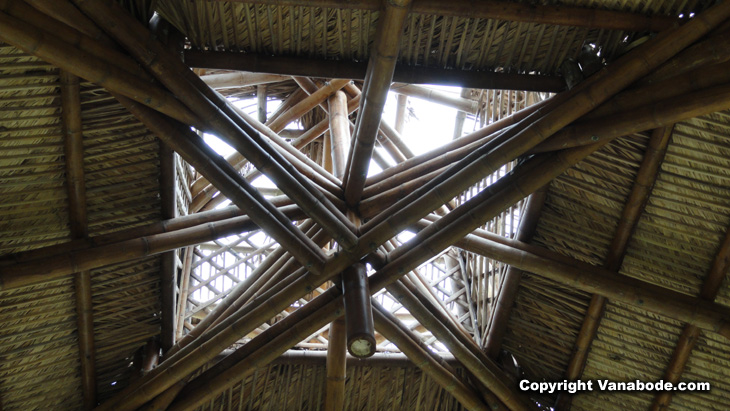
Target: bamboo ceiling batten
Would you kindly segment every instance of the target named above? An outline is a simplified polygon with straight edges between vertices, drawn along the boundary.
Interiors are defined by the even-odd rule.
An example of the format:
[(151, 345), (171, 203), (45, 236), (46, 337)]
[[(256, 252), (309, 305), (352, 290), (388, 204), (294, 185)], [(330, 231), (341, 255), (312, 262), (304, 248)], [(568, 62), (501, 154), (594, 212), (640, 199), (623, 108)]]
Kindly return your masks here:
[[(722, 409), (730, 407), (730, 284), (726, 283), (730, 245), (730, 98), (727, 37), (730, 2), (574, 0), (534, 4), (522, 1), (224, 0), (0, 0), (0, 152), (0, 408), (129, 410), (372, 409)], [(561, 381), (565, 379), (710, 381), (712, 391), (679, 393), (585, 392), (575, 394), (522, 392), (515, 381)], [(426, 118), (454, 124), (443, 137), (430, 130), (414, 131)], [(449, 142), (422, 153), (437, 137)], [(213, 136), (231, 148), (222, 156)], [(459, 84), (456, 93), (432, 84)], [(345, 350), (355, 355), (371, 358), (354, 363)]]

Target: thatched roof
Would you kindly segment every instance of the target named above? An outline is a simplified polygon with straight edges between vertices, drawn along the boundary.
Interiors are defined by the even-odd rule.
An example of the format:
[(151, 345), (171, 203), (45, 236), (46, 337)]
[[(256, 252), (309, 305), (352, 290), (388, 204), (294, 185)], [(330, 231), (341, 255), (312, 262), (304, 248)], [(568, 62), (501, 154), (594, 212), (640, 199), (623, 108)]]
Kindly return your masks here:
[[(442, 2), (415, 0), (404, 10), (400, 1), (143, 1), (101, 2), (11, 1), (0, 4), (0, 275), (0, 409), (139, 409), (146, 403), (170, 409), (317, 409), (333, 404), (333, 388), (344, 388), (343, 409), (644, 409), (730, 409), (730, 285), (726, 281), (730, 243), (730, 110), (726, 9), (708, 13), (708, 31), (698, 22), (713, 3), (677, 1)], [(432, 169), (398, 172), (398, 163), (413, 155), (402, 126), (381, 124), (382, 101), (392, 81), (399, 82), (463, 85), (461, 97), (425, 87), (393, 91), (464, 109), (459, 120), (493, 128), (463, 139), (494, 138), (434, 158)], [(378, 352), (377, 360), (349, 361), (344, 376), (327, 378), (324, 349), (339, 337), (326, 325), (343, 313), (341, 287), (323, 282), (348, 267), (355, 272), (362, 258), (372, 270), (369, 282), (388, 289), (376, 297), (374, 340), (380, 351), (402, 350), (417, 366)], [(516, 385), (519, 380), (709, 381), (711, 391), (674, 393), (641, 392), (521, 393)], [(256, 71), (278, 75), (230, 83), (219, 91), (233, 100), (282, 101), (283, 110), (259, 114), (275, 118), (264, 126), (227, 106), (185, 67), (213, 86), (212, 76)], [(190, 128), (217, 134), (242, 154), (229, 168)], [(500, 135), (497, 126), (535, 103), (543, 110)], [(249, 189), (256, 167), (277, 183), (277, 189)], [(640, 91), (590, 114), (581, 112), (626, 89)], [(403, 230), (421, 231), (411, 243), (394, 236)], [(365, 177), (371, 157), (385, 172)], [(354, 104), (355, 115), (336, 105), (339, 96)], [(339, 141), (352, 119), (353, 143)], [(474, 169), (442, 184), (440, 175)], [(212, 210), (227, 196), (236, 207)], [(154, 34), (133, 23), (151, 21)], [(540, 154), (540, 139), (547, 138), (548, 154)], [(547, 183), (544, 194), (523, 199)], [(180, 153), (173, 157), (161, 140)]]

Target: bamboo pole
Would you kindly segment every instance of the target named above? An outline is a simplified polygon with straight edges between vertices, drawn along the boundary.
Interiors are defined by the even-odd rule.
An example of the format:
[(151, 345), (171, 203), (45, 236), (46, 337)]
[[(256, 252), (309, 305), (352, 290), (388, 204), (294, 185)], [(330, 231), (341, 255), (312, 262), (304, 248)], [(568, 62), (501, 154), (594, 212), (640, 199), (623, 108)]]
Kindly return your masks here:
[[(183, 335), (185, 316), (187, 309), (188, 292), (193, 260), (193, 253), (194, 247), (189, 246), (185, 248), (183, 260), (183, 264), (181, 272), (180, 289), (178, 301), (176, 331), (176, 341), (180, 340)], [(174, 346), (165, 352), (169, 352)]]
[(186, 126), (168, 121), (149, 109), (122, 98), (118, 98), (123, 105), (167, 144), (174, 148), (187, 162), (216, 185), (235, 204), (247, 211), (252, 220), (256, 222), (306, 266), (318, 272), (325, 258), (321, 251), (299, 230), (289, 224), (288, 219), (252, 187), (219, 156)]
[(265, 85), (258, 85), (256, 94), (257, 98), (257, 107), (258, 121), (262, 124), (266, 122), (267, 118), (267, 90)]
[(206, 75), (200, 77), (210, 87), (213, 89), (238, 88), (249, 86), (258, 86), (266, 84), (290, 80), (289, 76), (284, 76), (273, 74), (244, 72), (240, 71), (240, 72)]
[[(82, 238), (88, 236), (85, 176), (83, 164), (83, 146), (82, 123), (79, 78), (63, 70), (60, 75), (61, 85), (61, 98), (62, 122), (64, 133), (64, 148), (66, 171), (66, 178), (69, 206), (69, 221), (71, 238)], [(76, 272), (74, 279), (74, 284), (77, 320), (79, 356), (81, 367), (81, 382), (83, 393), (83, 407), (88, 410), (93, 408), (96, 404), (96, 377), (91, 275), (88, 270)]]
[[(191, 67), (233, 70), (322, 78), (345, 78), (362, 81), (366, 76), (367, 64), (360, 62), (328, 60), (287, 56), (272, 56), (263, 54), (217, 51), (185, 50), (185, 62)], [(445, 69), (397, 64), (393, 76), (394, 81), (411, 84), (429, 84), (466, 87), (477, 89), (516, 90), (522, 91), (559, 92), (565, 89), (565, 82), (561, 77), (541, 75), (510, 73), (497, 73), (485, 71)]]
[[(325, 198), (273, 148), (241, 118), (226, 100), (208, 87), (193, 73), (155, 40), (149, 38), (146, 28), (142, 26), (121, 7), (115, 3), (105, 3), (76, 0), (77, 5), (146, 66), (166, 86), (175, 92), (177, 98), (191, 108), (214, 130), (238, 151), (246, 153), (248, 158), (256, 167), (270, 178), (309, 215), (346, 248), (352, 247), (356, 239), (343, 223), (342, 219), (337, 218), (334, 206)], [(150, 59), (150, 54), (144, 50), (153, 50), (154, 58)], [(306, 243), (300, 231), (297, 235), (302, 242)]]
[[(511, 266), (507, 270), (497, 298), (484, 345), (484, 351), (491, 358), (496, 360), (501, 348), (502, 342), (507, 329), (510, 315), (519, 290), (519, 285), (523, 271)], [(515, 238), (519, 241), (526, 243), (530, 241), (536, 229), (543, 206), (547, 197), (547, 188), (544, 187), (531, 194), (527, 201)]]
[(363, 95), (354, 135), (354, 143), (348, 159), (345, 176), (343, 181), (345, 201), (351, 207), (359, 202), (365, 182), (378, 128), (388, 90), (392, 79), (399, 47), (400, 40), (410, 4), (410, 0), (399, 0), (386, 3), (385, 9), (380, 16), (378, 24), (377, 37), (372, 48), (366, 76)]
[(405, 123), (406, 117), (406, 112), (408, 96), (402, 94), (398, 94), (397, 97), (396, 118), (395, 121), (395, 129), (398, 134), (402, 134), (404, 130)]
[[(401, 200), (363, 226), (361, 241), (368, 243), (381, 243), (386, 240), (378, 235), (382, 229), (373, 228), (388, 226), (403, 228), (413, 219), (419, 218), (438, 207), (464, 189), (536, 145), (581, 115), (589, 111), (632, 82), (671, 57), (688, 44), (705, 34), (730, 14), (730, 2), (717, 5), (686, 24), (638, 47), (620, 58), (612, 65), (588, 79), (557, 100), (554, 108), (547, 114), (509, 138), (501, 141), (499, 145), (482, 156), (482, 150), (478, 150), (453, 166), (439, 178)], [(489, 142), (484, 151), (490, 148)], [(698, 107), (697, 112), (703, 111)]]
[[(661, 31), (672, 27), (678, 23), (678, 18), (658, 15), (650, 16), (638, 13), (604, 10), (572, 6), (537, 5), (515, 4), (498, 1), (481, 1), (476, 3), (468, 0), (456, 0), (446, 3), (435, 0), (414, 0), (411, 13), (456, 17), (478, 18), (581, 27), (600, 29), (634, 31)], [(344, 9), (379, 10), (381, 2), (377, 0), (351, 0), (345, 3), (335, 0), (316, 0), (308, 2), (308, 6)], [(256, 0), (255, 3), (283, 6), (300, 6), (300, 2), (296, 0)], [(251, 0), (234, 0), (239, 3), (251, 3)]]
[(283, 130), (287, 124), (294, 120), (299, 118), (306, 113), (325, 101), (330, 96), (350, 82), (352, 80), (344, 79), (334, 79), (305, 98), (281, 116), (277, 118), (269, 124), (269, 127), (276, 132)]
[(730, 101), (730, 82), (720, 85), (703, 89), (669, 99), (662, 100), (640, 108), (618, 113), (610, 116), (583, 122), (578, 122), (567, 127), (554, 135), (554, 139), (544, 146), (539, 147), (539, 151), (585, 146), (616, 137), (658, 128), (708, 113), (727, 109)]
[(373, 318), (366, 267), (363, 263), (357, 263), (342, 272), (342, 286), (344, 294), (345, 319), (346, 323), (347, 350), (352, 355), (359, 358), (366, 358), (371, 356), (375, 353), (376, 345), (374, 334)]
[(389, 321), (378, 309), (374, 314), (375, 321), (378, 331), (390, 341), (392, 342), (414, 362), (421, 370), (449, 392), (463, 405), (468, 409), (483, 410), (494, 409), (489, 407), (475, 394), (474, 390), (469, 387), (442, 367), (421, 348), (416, 344), (396, 326)]
[(326, 383), (324, 409), (330, 411), (335, 411), (342, 410), (344, 406), (345, 396), (346, 367), (347, 341), (347, 335), (345, 321), (342, 316), (330, 323), (327, 352), (326, 365)]
[[(175, 300), (177, 269), (177, 251), (168, 251), (161, 256), (160, 267), (160, 292), (161, 314), (161, 329), (160, 344), (163, 351), (169, 350), (175, 342)], [(160, 160), (160, 175), (159, 179), (160, 189), (161, 217), (165, 219), (171, 219), (177, 217), (177, 183), (174, 153), (168, 146), (160, 142), (159, 156)]]
[(478, 101), (455, 96), (450, 93), (440, 91), (421, 86), (409, 84), (395, 83), (391, 87), (391, 91), (399, 94), (417, 98), (456, 109), (456, 110), (471, 114), (476, 114), (479, 108)]
[[(164, 233), (149, 235), (94, 247), (76, 249), (63, 254), (38, 258), (2, 267), (0, 275), (0, 288), (4, 290), (49, 281), (79, 271), (89, 270), (107, 265), (140, 258), (151, 255), (216, 239), (230, 235), (258, 229), (257, 225), (247, 216), (243, 216), (199, 225)], [(286, 214), (296, 218), (302, 215), (296, 206), (287, 206), (282, 211)]]
[(499, 397), (514, 410), (525, 410), (530, 409), (529, 403), (517, 397), (514, 392), (507, 384), (507, 378), (503, 376), (499, 368), (483, 355), (480, 349), (474, 345), (473, 340), (468, 338), (460, 331), (455, 329), (447, 317), (442, 315), (438, 317), (441, 311), (427, 308), (422, 302), (429, 300), (420, 300), (403, 283), (394, 282), (386, 288), (416, 319), (419, 323), (425, 326), (440, 342), (444, 344), (455, 357), (484, 387), (488, 387), (495, 394), (487, 396), (488, 402), (499, 402)]

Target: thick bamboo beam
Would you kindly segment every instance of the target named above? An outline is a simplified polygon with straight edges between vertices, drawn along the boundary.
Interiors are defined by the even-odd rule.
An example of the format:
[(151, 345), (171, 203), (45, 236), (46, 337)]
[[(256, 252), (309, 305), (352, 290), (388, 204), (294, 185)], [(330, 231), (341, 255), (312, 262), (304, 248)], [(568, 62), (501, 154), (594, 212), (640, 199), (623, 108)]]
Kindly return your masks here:
[[(67, 189), (69, 202), (69, 224), (72, 238), (82, 238), (88, 236), (88, 231), (85, 178), (83, 156), (84, 152), (83, 143), (79, 78), (63, 70), (60, 75), (61, 79), (61, 97), (62, 119), (64, 134), (64, 152), (65, 156)], [(76, 272), (74, 279), (79, 352), (81, 368), (81, 380), (84, 398), (83, 407), (88, 410), (93, 408), (96, 404), (96, 380), (94, 334), (91, 280), (91, 273), (87, 270)]]
[(396, 130), (398, 134), (402, 134), (404, 130), (406, 116), (406, 112), (408, 96), (400, 94), (397, 97), (396, 117), (394, 129)]
[(351, 207), (359, 202), (365, 182), (383, 109), (394, 71), (400, 43), (400, 39), (408, 12), (411, 0), (399, 0), (386, 3), (385, 9), (379, 17), (377, 35), (372, 48), (361, 101), (361, 105), (353, 137), (354, 141), (348, 160), (347, 170), (343, 181), (345, 201)]
[[(257, 229), (259, 228), (247, 215), (193, 226), (168, 232), (143, 236), (97, 246), (78, 248), (59, 254), (34, 259), (2, 267), (0, 271), (0, 289), (9, 289), (31, 284), (46, 282), (79, 271), (89, 270), (116, 263), (137, 259), (171, 250)], [(281, 212), (294, 218), (299, 218), (304, 214), (295, 206), (284, 206)]]
[[(368, 64), (357, 62), (311, 59), (287, 56), (272, 56), (250, 53), (215, 51), (185, 50), (185, 63), (192, 67), (234, 70), (320, 78), (345, 78), (364, 81)], [(479, 89), (520, 90), (550, 92), (558, 92), (565, 89), (565, 82), (561, 77), (551, 76), (491, 72), (396, 65), (393, 77), (394, 81), (411, 84), (429, 84), (465, 87)]]
[(404, 95), (421, 99), (438, 104), (453, 108), (460, 111), (471, 114), (476, 114), (479, 108), (479, 102), (477, 101), (455, 96), (453, 94), (433, 89), (427, 87), (409, 84), (396, 83), (391, 86), (391, 91), (400, 95)]
[[(343, 219), (338, 217), (336, 208), (320, 193), (275, 149), (243, 120), (225, 99), (208, 87), (170, 52), (162, 47), (156, 39), (150, 37), (145, 27), (141, 25), (117, 3), (95, 2), (76, 0), (76, 4), (88, 15), (140, 61), (189, 108), (193, 109), (204, 122), (200, 125), (209, 126), (241, 153), (245, 153), (250, 161), (273, 181), (309, 215), (326, 230), (345, 248), (352, 247), (356, 239), (354, 235), (343, 223)], [(296, 232), (301, 242), (307, 244), (301, 232)], [(153, 51), (154, 57), (150, 57), (148, 50)]]
[(350, 354), (359, 358), (366, 358), (371, 356), (375, 353), (376, 345), (369, 288), (367, 277), (367, 270), (364, 263), (357, 263), (342, 272), (342, 282), (344, 297), (345, 316), (347, 336), (347, 349)]
[(289, 76), (275, 75), (277, 74), (255, 73), (240, 71), (239, 72), (207, 75), (201, 76), (202, 80), (210, 87), (214, 89), (239, 88), (249, 86), (254, 86), (290, 80)]
[(345, 385), (346, 373), (347, 335), (345, 321), (343, 316), (330, 323), (327, 352), (326, 365), (326, 385), (324, 409), (328, 411), (338, 411), (343, 409), (345, 397)]
[[(180, 279), (180, 289), (179, 293), (176, 317), (177, 317), (175, 331), (176, 331), (175, 340), (176, 341), (182, 338), (184, 329), (185, 315), (187, 309), (187, 305), (189, 292), (189, 287), (192, 268), (194, 250), (194, 246), (187, 246), (184, 250), (183, 262)], [(171, 346), (165, 353), (170, 352)]]
[[(160, 345), (164, 353), (170, 349), (175, 341), (175, 317), (176, 306), (175, 301), (177, 270), (177, 260), (176, 251), (171, 251), (161, 255), (160, 268), (161, 306), (161, 330)], [(174, 151), (166, 145), (161, 143), (159, 152), (160, 160), (160, 201), (162, 206), (161, 215), (162, 219), (174, 219), (177, 215), (177, 184)]]
[[(530, 5), (500, 1), (481, 1), (457, 0), (446, 3), (436, 0), (414, 0), (411, 12), (421, 14), (460, 17), (492, 19), (581, 27), (600, 29), (634, 31), (660, 31), (670, 28), (679, 21), (674, 17), (656, 15), (652, 16), (636, 13), (567, 6)], [(345, 2), (334, 0), (307, 1), (307, 6), (347, 9), (378, 10), (381, 2), (377, 0), (353, 0)], [(249, 3), (294, 6), (301, 6), (302, 2), (298, 0), (234, 0), (240, 3)]]
[(305, 98), (290, 109), (281, 116), (277, 118), (268, 125), (273, 131), (277, 132), (283, 130), (287, 124), (294, 120), (299, 118), (306, 113), (325, 101), (331, 95), (349, 83), (352, 80), (344, 79), (334, 79)]
[(473, 389), (469, 387), (441, 366), (437, 362), (387, 318), (382, 314), (380, 310), (375, 310), (374, 317), (377, 329), (382, 335), (394, 344), (426, 374), (452, 394), (458, 401), (468, 409), (479, 410), (488, 410), (493, 408), (488, 407), (476, 394)]
[[(496, 359), (500, 351), (503, 339), (507, 329), (511, 312), (519, 290), (519, 285), (523, 271), (510, 266), (507, 270), (496, 301), (484, 344), (484, 350), (491, 359)], [(540, 215), (547, 196), (547, 186), (531, 194), (527, 201), (515, 238), (519, 241), (526, 243), (530, 241), (536, 230)]]
[(257, 107), (258, 121), (262, 124), (266, 122), (267, 118), (267, 89), (265, 85), (258, 85), (256, 94), (257, 98)]

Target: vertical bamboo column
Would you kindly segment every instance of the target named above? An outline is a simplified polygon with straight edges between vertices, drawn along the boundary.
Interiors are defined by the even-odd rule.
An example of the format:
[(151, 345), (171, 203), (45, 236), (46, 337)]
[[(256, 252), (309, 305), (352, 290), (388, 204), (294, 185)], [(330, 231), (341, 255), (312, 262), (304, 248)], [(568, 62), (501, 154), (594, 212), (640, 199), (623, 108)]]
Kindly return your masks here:
[(363, 95), (354, 135), (355, 142), (349, 156), (346, 175), (343, 180), (346, 204), (353, 206), (359, 202), (364, 185), (383, 109), (394, 71), (403, 29), (410, 6), (410, 0), (387, 1), (384, 11), (380, 14), (376, 39), (372, 48), (366, 76)]
[[(64, 149), (66, 164), (66, 175), (69, 204), (69, 216), (71, 238), (82, 238), (88, 235), (86, 204), (85, 178), (83, 163), (83, 142), (79, 78), (65, 71), (61, 71), (61, 91), (62, 119), (65, 139)], [(96, 404), (96, 381), (94, 335), (91, 278), (90, 271), (82, 271), (75, 274), (74, 281), (76, 297), (76, 308), (82, 383), (84, 396), (84, 409), (92, 409)]]
[(343, 409), (345, 396), (346, 364), (346, 356), (347, 352), (346, 341), (347, 337), (345, 319), (341, 316), (330, 323), (327, 352), (326, 365), (326, 381), (325, 410), (330, 411), (338, 411)]
[(404, 130), (406, 115), (407, 104), (408, 96), (403, 94), (397, 94), (397, 102), (395, 123), (394, 127), (396, 131), (400, 134), (402, 134)]
[(191, 272), (192, 270), (194, 246), (189, 246), (185, 248), (183, 260), (183, 264), (181, 272), (180, 289), (177, 305), (176, 342), (182, 338), (183, 334), (185, 316), (187, 309), (187, 303)]
[(260, 123), (265, 124), (267, 119), (267, 89), (266, 85), (258, 85), (256, 94), (257, 98), (257, 107), (258, 119)]
[(374, 329), (372, 309), (370, 302), (370, 294), (366, 267), (364, 263), (358, 262), (343, 272), (342, 276), (347, 334), (347, 348), (351, 355), (360, 358), (366, 358), (371, 356), (375, 353), (376, 345), (374, 334)]
[[(177, 271), (177, 251), (169, 251), (161, 255), (160, 268), (161, 308), (161, 336), (160, 345), (164, 353), (175, 344), (175, 322), (176, 314), (175, 296)], [(160, 159), (160, 200), (162, 208), (160, 216), (164, 219), (171, 219), (177, 217), (177, 200), (175, 154), (173, 150), (160, 141), (159, 155)]]

